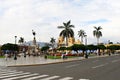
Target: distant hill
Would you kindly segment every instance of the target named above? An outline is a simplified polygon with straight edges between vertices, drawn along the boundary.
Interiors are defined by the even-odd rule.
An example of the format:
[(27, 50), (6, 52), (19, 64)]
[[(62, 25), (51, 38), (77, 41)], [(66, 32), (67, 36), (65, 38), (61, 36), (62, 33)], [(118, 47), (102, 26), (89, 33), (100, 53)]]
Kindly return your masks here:
[[(39, 46), (40, 47), (46, 46), (44, 45), (48, 42), (38, 42), (37, 43)], [(29, 41), (24, 44), (26, 45), (33, 45), (33, 42), (31, 41)]]
[[(43, 47), (47, 44), (51, 44), (47, 42), (38, 42), (36, 43), (40, 46), (38, 47)], [(26, 45), (33, 45), (33, 42), (31, 41), (29, 41), (24, 44)], [(57, 44), (55, 44), (55, 47), (57, 47)]]

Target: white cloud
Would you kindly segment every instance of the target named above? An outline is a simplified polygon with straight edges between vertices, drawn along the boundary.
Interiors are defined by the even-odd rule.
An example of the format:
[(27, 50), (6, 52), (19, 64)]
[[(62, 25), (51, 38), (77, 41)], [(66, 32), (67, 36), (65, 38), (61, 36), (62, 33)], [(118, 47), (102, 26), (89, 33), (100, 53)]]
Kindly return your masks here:
[[(61, 29), (57, 29), (57, 26), (62, 25), (63, 22), (68, 22), (66, 21), (71, 20), (71, 24), (75, 25), (75, 30), (74, 28), (75, 33), (75, 37), (78, 38), (77, 32), (79, 31), (77, 30), (83, 29), (85, 30), (88, 36), (88, 40), (90, 44), (91, 43), (95, 42), (94, 38), (92, 34), (93, 28), (94, 30), (93, 26), (102, 26), (103, 30), (102, 29), (103, 35), (102, 39), (101, 37), (101, 42), (104, 41), (110, 40), (116, 42), (120, 42), (120, 40), (118, 39), (120, 36), (119, 34), (120, 26), (119, 20), (120, 16), (120, 4), (119, 6), (120, 1), (116, 0), (0, 0), (0, 37), (1, 35), (0, 44), (1, 44), (9, 42), (13, 42), (14, 44), (14, 36), (16, 35), (19, 37), (23, 36), (24, 37), (26, 41), (32, 40), (33, 36), (32, 35), (32, 29), (34, 29), (35, 30), (37, 34), (36, 36), (39, 41), (49, 41), (51, 36), (52, 37), (58, 38), (60, 30)], [(96, 21), (100, 21), (97, 23), (91, 23), (85, 24), (88, 22), (94, 22)], [(105, 20), (108, 22), (102, 22), (99, 20)], [(114, 36), (114, 40), (113, 38)]]

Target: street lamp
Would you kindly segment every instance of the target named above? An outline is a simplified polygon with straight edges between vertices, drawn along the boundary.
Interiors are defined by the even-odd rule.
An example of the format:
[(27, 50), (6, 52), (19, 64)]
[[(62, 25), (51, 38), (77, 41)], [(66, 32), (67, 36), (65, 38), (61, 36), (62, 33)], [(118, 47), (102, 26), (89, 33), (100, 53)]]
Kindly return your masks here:
[(15, 45), (17, 41), (17, 36), (15, 36)]
[(83, 35), (85, 36), (85, 45), (87, 45), (87, 35)]
[[(17, 60), (17, 53), (18, 52), (14, 51), (14, 60)], [(17, 41), (17, 36), (15, 36), (15, 45)]]
[[(84, 35), (85, 39), (85, 46), (87, 46), (87, 35)], [(88, 58), (88, 55), (87, 50), (86, 48), (85, 58)]]

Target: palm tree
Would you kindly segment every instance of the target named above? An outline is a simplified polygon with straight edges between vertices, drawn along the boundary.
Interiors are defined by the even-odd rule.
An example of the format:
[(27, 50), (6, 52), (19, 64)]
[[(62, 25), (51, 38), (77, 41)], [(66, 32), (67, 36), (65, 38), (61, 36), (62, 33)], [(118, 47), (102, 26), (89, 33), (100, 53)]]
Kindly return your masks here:
[(79, 38), (80, 37), (81, 37), (81, 41), (83, 44), (83, 37), (85, 37), (85, 33), (86, 34), (84, 30), (80, 29), (82, 30), (78, 31)]
[(63, 22), (63, 26), (58, 26), (59, 29), (64, 29), (60, 32), (60, 36), (63, 36), (61, 37), (66, 38), (66, 46), (68, 46), (68, 38), (70, 37), (74, 37), (74, 31), (70, 28), (74, 28), (74, 25), (71, 25), (71, 21), (70, 20), (66, 23)]
[(50, 41), (51, 45), (52, 45), (52, 49), (53, 49), (55, 44), (55, 40), (53, 36)]
[(24, 38), (22, 37), (21, 36), (18, 42), (21, 43), (19, 44), (24, 43)]
[(97, 39), (97, 46), (99, 43), (99, 39), (102, 35), (102, 32), (100, 30), (102, 29), (101, 26), (97, 27), (94, 26), (95, 31), (94, 29), (93, 34)]
[(55, 40), (53, 36), (50, 41), (52, 48), (52, 53), (53, 51), (54, 46), (55, 44)]

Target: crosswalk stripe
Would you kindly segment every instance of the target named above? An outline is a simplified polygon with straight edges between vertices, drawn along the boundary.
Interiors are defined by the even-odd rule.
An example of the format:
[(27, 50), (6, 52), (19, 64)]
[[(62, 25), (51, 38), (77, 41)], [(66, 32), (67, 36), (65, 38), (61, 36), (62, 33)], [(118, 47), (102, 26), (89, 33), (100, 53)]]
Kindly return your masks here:
[(89, 79), (78, 79), (81, 80), (91, 80)]
[(13, 71), (9, 70), (1, 70), (0, 74), (2, 72), (16, 72), (16, 70), (11, 70)]
[(31, 74), (29, 72), (25, 73), (20, 74), (22, 73), (18, 74), (5, 76), (1, 76), (0, 79), (3, 78), (11, 77), (16, 76), (24, 75), (27, 74)]
[(70, 80), (74, 78), (71, 77), (67, 77), (63, 78), (58, 80)]
[[(0, 69), (0, 71), (12, 71), (14, 70), (6, 69)], [(14, 71), (16, 71), (15, 69)]]
[(1, 70), (0, 73), (6, 73), (4, 72), (9, 73), (13, 72), (17, 72), (19, 71), (13, 70), (9, 71), (11, 70)]
[[(71, 77), (61, 77), (56, 75), (54, 76), (44, 75), (46, 74), (40, 75), (39, 73), (35, 73), (33, 74), (29, 72), (25, 72), (25, 73), (22, 71), (13, 70), (9, 69), (0, 69), (0, 80), (19, 80), (17, 79), (22, 80), (39, 80), (37, 79), (42, 80), (54, 80), (52, 79), (56, 80), (54, 79), (61, 80), (72, 80), (75, 78)], [(80, 80), (91, 80), (89, 79), (77, 79)]]
[(23, 71), (19, 71), (21, 72), (17, 72), (9, 73), (3, 73), (1, 74), (2, 76), (14, 74), (23, 73)]
[(39, 75), (41, 76), (29, 77), (31, 78), (20, 79), (23, 80), (31, 80), (39, 78), (47, 77), (49, 75)]
[(28, 75), (30, 74), (22, 76), (20, 76), (11, 78), (1, 79), (4, 80), (11, 80), (21, 78), (32, 76), (39, 75), (35, 73), (36, 74), (32, 74)]
[(59, 77), (61, 76), (54, 76), (50, 77), (41, 79), (39, 80), (49, 80), (54, 79)]

